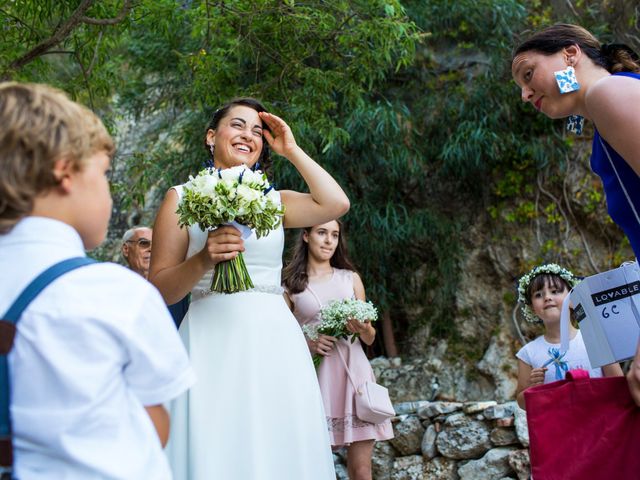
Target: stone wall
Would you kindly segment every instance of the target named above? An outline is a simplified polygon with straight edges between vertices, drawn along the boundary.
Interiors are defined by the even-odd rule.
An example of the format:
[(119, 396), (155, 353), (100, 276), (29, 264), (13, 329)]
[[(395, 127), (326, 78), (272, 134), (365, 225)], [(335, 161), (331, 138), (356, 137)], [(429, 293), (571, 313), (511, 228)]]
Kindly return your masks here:
[[(475, 480), (530, 479), (528, 446), (529, 442), (525, 411), (519, 408), (515, 402), (499, 403), (495, 401), (456, 402), (424, 400), (394, 404), (397, 415), (392, 420), (395, 437), (389, 441), (377, 442), (373, 450), (373, 480)], [(341, 449), (333, 454), (336, 465), (337, 480), (348, 480), (345, 462), (345, 450)]]

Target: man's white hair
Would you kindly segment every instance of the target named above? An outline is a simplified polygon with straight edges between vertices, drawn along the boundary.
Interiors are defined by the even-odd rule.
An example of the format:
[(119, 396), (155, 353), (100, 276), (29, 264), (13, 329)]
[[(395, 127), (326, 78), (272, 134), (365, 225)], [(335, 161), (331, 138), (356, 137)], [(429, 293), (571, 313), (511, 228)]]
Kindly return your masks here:
[(151, 229), (150, 227), (142, 226), (137, 226), (130, 229), (129, 229), (124, 233), (122, 238), (122, 242), (125, 243), (130, 240), (134, 235), (137, 230), (142, 229)]

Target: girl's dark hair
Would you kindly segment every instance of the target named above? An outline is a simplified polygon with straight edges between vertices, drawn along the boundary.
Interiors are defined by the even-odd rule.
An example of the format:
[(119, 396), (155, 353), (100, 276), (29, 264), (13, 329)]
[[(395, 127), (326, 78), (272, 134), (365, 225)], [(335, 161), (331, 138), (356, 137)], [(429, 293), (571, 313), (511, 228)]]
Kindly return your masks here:
[[(282, 272), (282, 283), (291, 294), (301, 293), (307, 287), (308, 283), (307, 265), (308, 257), (308, 244), (304, 240), (304, 233), (309, 234), (314, 227), (308, 227), (301, 230), (299, 235), (293, 248), (291, 258)], [(348, 255), (343, 222), (335, 220), (338, 224), (339, 228), (339, 235), (338, 244), (334, 253), (330, 260), (331, 267), (357, 272)]]
[[(206, 140), (206, 133), (209, 130), (216, 130), (220, 121), (226, 116), (233, 107), (238, 106), (245, 106), (253, 109), (258, 112), (265, 112), (266, 108), (256, 99), (248, 97), (239, 97), (231, 100), (214, 112), (213, 116), (206, 129), (205, 134), (204, 146), (208, 154), (211, 155), (210, 148)], [(263, 136), (263, 146), (261, 154), (258, 160), (259, 168), (267, 174), (271, 165), (271, 160), (269, 144)], [(263, 124), (263, 128), (268, 130), (267, 126)]]
[(514, 49), (512, 56), (512, 60), (521, 53), (529, 51), (535, 51), (547, 55), (552, 55), (569, 46), (578, 45), (585, 54), (595, 63), (611, 73), (624, 72), (631, 72), (640, 73), (640, 57), (629, 47), (623, 44), (607, 44), (603, 45), (588, 31), (582, 27), (570, 24), (558, 23), (534, 34)]
[(562, 292), (566, 290), (570, 290), (571, 286), (563, 278), (558, 275), (550, 273), (543, 273), (538, 275), (531, 280), (525, 291), (525, 300), (528, 305), (532, 305), (532, 294), (543, 289), (547, 284)]

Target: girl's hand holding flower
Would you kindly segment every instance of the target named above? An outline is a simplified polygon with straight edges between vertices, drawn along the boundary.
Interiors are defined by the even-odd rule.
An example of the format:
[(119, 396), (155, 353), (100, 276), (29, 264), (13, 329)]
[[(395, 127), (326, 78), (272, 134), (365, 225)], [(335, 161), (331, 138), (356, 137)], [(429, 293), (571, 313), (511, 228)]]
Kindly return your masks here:
[(352, 318), (347, 321), (346, 325), (346, 329), (351, 333), (358, 335), (364, 343), (368, 345), (372, 344), (375, 337), (376, 332), (373, 326), (370, 321), (366, 321), (362, 322), (356, 319)]
[(317, 340), (310, 340), (310, 349), (312, 354), (317, 354), (323, 356), (330, 356), (329, 352), (334, 348), (334, 345), (338, 338), (331, 336), (327, 335), (319, 334)]
[[(313, 326), (303, 325), (302, 330), (311, 341), (310, 348), (317, 348), (324, 343), (318, 341), (321, 337), (330, 338), (334, 341), (340, 338), (350, 338), (351, 343), (359, 336), (366, 344), (371, 345), (375, 337), (375, 328), (370, 324), (378, 318), (377, 310), (371, 302), (367, 302), (356, 299), (333, 300), (330, 304), (322, 307), (320, 311), (321, 320), (319, 324)], [(317, 367), (325, 353), (318, 353), (313, 356), (314, 363)]]

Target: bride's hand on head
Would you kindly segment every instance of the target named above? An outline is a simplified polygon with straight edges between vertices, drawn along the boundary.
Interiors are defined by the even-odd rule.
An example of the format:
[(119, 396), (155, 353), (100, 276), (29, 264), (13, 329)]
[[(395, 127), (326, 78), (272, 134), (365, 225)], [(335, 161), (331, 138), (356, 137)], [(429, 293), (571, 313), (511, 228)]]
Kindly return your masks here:
[(244, 251), (244, 243), (239, 230), (234, 227), (228, 226), (222, 226), (211, 232), (209, 232), (205, 246), (200, 253), (206, 258), (209, 268), (213, 268), (217, 264), (224, 261), (230, 260), (236, 257), (240, 252)]
[(259, 115), (263, 122), (268, 126), (269, 130), (264, 129), (263, 134), (273, 151), (279, 155), (289, 158), (289, 155), (293, 153), (294, 150), (298, 148), (296, 141), (290, 128), (284, 120), (277, 116), (267, 112), (260, 112)]

